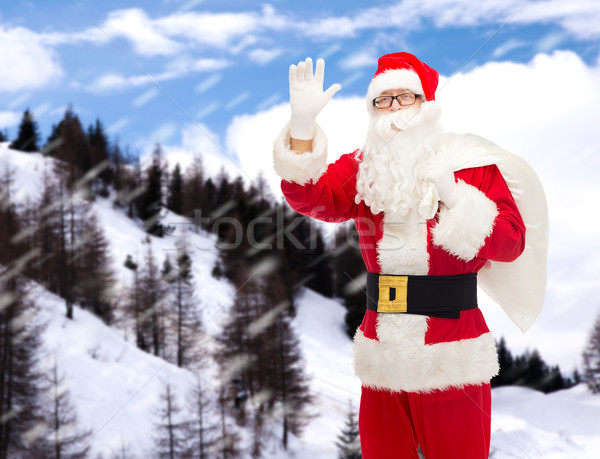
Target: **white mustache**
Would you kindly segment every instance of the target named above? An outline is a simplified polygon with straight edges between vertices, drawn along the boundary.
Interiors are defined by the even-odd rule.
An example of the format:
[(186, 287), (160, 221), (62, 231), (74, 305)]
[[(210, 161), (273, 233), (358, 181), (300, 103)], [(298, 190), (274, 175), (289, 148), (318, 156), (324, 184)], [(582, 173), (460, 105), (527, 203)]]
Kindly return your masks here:
[(379, 135), (388, 136), (394, 134), (395, 131), (406, 131), (425, 122), (438, 121), (441, 115), (441, 111), (438, 104), (434, 102), (425, 102), (419, 107), (413, 107), (389, 113), (376, 113), (371, 120), (371, 126)]

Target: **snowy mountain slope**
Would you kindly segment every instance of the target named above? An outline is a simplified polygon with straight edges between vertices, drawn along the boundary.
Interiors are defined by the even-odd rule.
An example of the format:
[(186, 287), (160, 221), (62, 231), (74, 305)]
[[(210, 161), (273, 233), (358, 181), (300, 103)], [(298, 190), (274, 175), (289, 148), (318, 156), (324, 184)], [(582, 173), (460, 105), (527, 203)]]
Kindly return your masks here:
[(39, 153), (33, 153), (29, 154), (7, 148), (10, 142), (0, 142), (0, 177), (5, 177), (8, 172), (14, 173), (14, 199), (18, 202), (23, 202), (28, 199), (36, 199), (43, 185), (43, 176), (45, 169), (48, 173), (52, 173), (53, 160), (44, 156)]
[(124, 445), (137, 457), (145, 457), (152, 446), (153, 423), (157, 421), (155, 413), (160, 403), (160, 396), (165, 382), (172, 384), (175, 393), (183, 395), (189, 392), (195, 381), (194, 375), (136, 348), (134, 344), (128, 342), (115, 330), (108, 327), (89, 312), (76, 308), (73, 321), (65, 317), (64, 300), (38, 287), (33, 289), (32, 295), (40, 309), (39, 320), (47, 326), (43, 334), (43, 346), (49, 362), (56, 359), (59, 369), (65, 376), (71, 399), (76, 408), (81, 427), (92, 431), (91, 446), (92, 458), (99, 454), (106, 458), (118, 453)]
[[(63, 300), (35, 285), (31, 292), (40, 310), (39, 319), (47, 325), (43, 336), (44, 348), (49, 359), (55, 357), (65, 374), (83, 428), (93, 430), (92, 453), (108, 456), (127, 444), (136, 457), (144, 458), (152, 444), (153, 424), (161, 390), (165, 381), (170, 381), (178, 397), (185, 397), (195, 380), (194, 375), (137, 349), (132, 341), (131, 329), (119, 322), (111, 329), (88, 312), (76, 308), (73, 321), (66, 319)], [(313, 418), (301, 439), (291, 438), (289, 451), (284, 452), (275, 444), (268, 446), (268, 459), (298, 458), (323, 459), (336, 457), (335, 441), (344, 423), (350, 399), (358, 410), (360, 385), (352, 370), (352, 346), (343, 329), (344, 307), (307, 289), (298, 300), (298, 313), (295, 321), (315, 402), (312, 408)], [(600, 398), (589, 395), (583, 385), (571, 389), (548, 395), (517, 387), (494, 389), (493, 394), (492, 450), (494, 459), (521, 458), (593, 458), (600, 447)], [(159, 262), (184, 244), (192, 257), (197, 296), (208, 336), (218, 334), (235, 293), (231, 285), (213, 278), (210, 273), (218, 256), (213, 239), (205, 234), (198, 234), (178, 216), (166, 213), (163, 221), (176, 227), (175, 235), (152, 239), (152, 249)], [(99, 199), (92, 204), (109, 242), (113, 267), (120, 283), (117, 294), (123, 294), (132, 274), (122, 265), (128, 253), (141, 262), (147, 247), (142, 243), (147, 236), (139, 224), (129, 219), (107, 199)], [(18, 200), (37, 197), (44, 168), (51, 171), (51, 160), (38, 154), (27, 154), (9, 150), (0, 144), (0, 174), (8, 164), (14, 171)], [(206, 375), (209, 392), (215, 392), (212, 366)]]
[(552, 393), (547, 395), (530, 389), (515, 387), (503, 387), (492, 390), (492, 458), (497, 459), (521, 458), (542, 459), (597, 459), (600, 455), (600, 396), (592, 396), (585, 385), (581, 384), (570, 389)]

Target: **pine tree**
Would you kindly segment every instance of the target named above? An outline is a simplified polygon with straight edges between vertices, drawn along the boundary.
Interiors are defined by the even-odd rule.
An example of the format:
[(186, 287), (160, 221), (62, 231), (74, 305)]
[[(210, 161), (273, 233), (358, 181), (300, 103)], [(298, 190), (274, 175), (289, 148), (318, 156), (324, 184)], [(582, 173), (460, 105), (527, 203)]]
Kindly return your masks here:
[(112, 180), (112, 186), (115, 191), (119, 192), (123, 187), (123, 177), (125, 170), (126, 162), (123, 154), (117, 140), (109, 147), (109, 159), (113, 169)]
[(362, 458), (358, 425), (358, 421), (352, 402), (350, 400), (345, 425), (337, 439), (336, 445), (338, 448), (338, 459), (358, 459)]
[(240, 456), (239, 443), (239, 436), (234, 427), (229, 422), (230, 401), (224, 386), (223, 385), (219, 388), (218, 401), (220, 420), (220, 433), (218, 441), (214, 445), (213, 449), (216, 454), (216, 457), (223, 459), (234, 459)]
[(183, 192), (183, 204), (182, 215), (188, 216), (193, 218), (198, 210), (204, 216), (208, 216), (210, 212), (210, 201), (213, 196), (207, 195), (205, 188), (205, 182), (204, 169), (201, 157), (196, 157), (192, 165), (187, 169), (184, 177)]
[(9, 146), (9, 148), (27, 152), (35, 152), (39, 150), (38, 144), (39, 138), (37, 123), (34, 121), (33, 114), (27, 109), (24, 113), (20, 124), (17, 138)]
[(303, 429), (308, 421), (305, 408), (312, 400), (309, 390), (308, 380), (305, 375), (299, 341), (292, 328), (291, 323), (292, 316), (288, 308), (287, 313), (277, 315), (275, 322), (274, 336), (272, 336), (272, 342), (275, 347), (273, 354), (273, 384), (271, 388), (274, 393), (274, 399), (280, 404), (281, 410), (282, 432), (282, 444), (285, 450), (288, 446), (288, 434), (292, 433), (297, 436), (301, 435)]
[(144, 336), (144, 340), (149, 346), (152, 353), (156, 356), (164, 356), (165, 346), (164, 307), (165, 294), (166, 294), (163, 278), (162, 280), (152, 249), (150, 239), (146, 238), (147, 250), (144, 267), (141, 273), (139, 281), (140, 285), (140, 299), (141, 309), (140, 320), (141, 332)]
[(497, 344), (498, 360), (500, 369), (498, 375), (491, 379), (491, 387), (497, 387), (514, 383), (515, 373), (514, 360), (512, 355), (506, 344), (504, 337), (501, 337)]
[[(221, 374), (227, 376), (223, 383), (229, 383), (235, 379), (239, 379), (251, 393), (259, 392), (267, 385), (263, 379), (256, 378), (257, 374), (248, 363), (250, 358), (257, 356), (264, 356), (260, 353), (265, 351), (249, 332), (247, 326), (259, 317), (260, 313), (258, 304), (259, 300), (257, 282), (250, 281), (246, 282), (241, 281), (240, 285), (237, 290), (234, 302), (236, 306), (229, 311), (229, 318), (218, 339), (220, 346), (217, 358), (221, 366)], [(240, 279), (249, 276), (245, 260), (241, 260), (239, 273)]]
[(0, 459), (33, 457), (48, 457), (49, 445), (44, 437), (47, 427), (43, 409), (42, 375), (37, 369), (41, 343), (40, 339), (42, 328), (36, 320), (37, 311), (32, 301), (27, 297), (21, 276), (10, 265), (6, 268), (0, 267), (0, 352), (0, 425)]
[(265, 207), (276, 200), (262, 171), (260, 171), (252, 185), (253, 190), (251, 192), (257, 199), (258, 203), (261, 207)]
[(545, 379), (541, 389), (545, 393), (549, 393), (564, 389), (572, 386), (572, 382), (564, 378), (557, 364), (549, 369), (549, 372)]
[(179, 164), (176, 164), (172, 174), (168, 189), (167, 208), (173, 212), (177, 214), (182, 215), (184, 206), (183, 187), (183, 178)]
[(538, 351), (534, 349), (529, 356), (525, 379), (525, 385), (541, 391), (544, 384), (544, 382), (548, 374), (548, 368)]
[(42, 432), (45, 424), (43, 409), (41, 373), (36, 368), (40, 351), (40, 335), (42, 328), (37, 321), (37, 310), (26, 293), (23, 274), (28, 268), (22, 264), (26, 248), (23, 243), (14, 243), (23, 226), (23, 221), (13, 200), (13, 171), (6, 168), (0, 181), (0, 194), (2, 198), (0, 205), (0, 459), (42, 455), (48, 445), (40, 435), (32, 436), (27, 432)]
[(558, 366), (549, 367), (543, 359), (538, 351), (534, 349), (532, 352), (526, 351), (521, 355), (513, 356), (507, 346), (503, 336), (497, 344), (498, 356), (500, 367), (500, 373), (492, 379), (491, 383), (492, 387), (496, 387), (508, 385), (516, 385), (528, 387), (546, 393), (552, 392), (573, 386), (576, 383), (568, 378), (564, 378)]
[(26, 249), (23, 243), (17, 242), (15, 238), (20, 235), (23, 222), (16, 205), (13, 201), (14, 193), (14, 180), (15, 170), (7, 168), (0, 172), (0, 212), (0, 264), (7, 266), (18, 258), (23, 255)]
[(62, 297), (65, 301), (67, 318), (72, 318), (74, 305), (77, 279), (77, 272), (75, 264), (76, 258), (77, 241), (81, 238), (81, 225), (85, 217), (86, 207), (73, 202), (72, 197), (66, 191), (63, 185), (56, 183), (50, 175), (45, 171), (42, 194), (33, 211), (32, 222), (37, 228), (35, 232), (30, 239), (32, 249), (39, 250), (40, 254), (33, 268), (33, 277), (48, 289)]
[(82, 127), (80, 120), (70, 106), (65, 113), (63, 120), (58, 124), (58, 133), (61, 141), (54, 150), (53, 156), (59, 160), (56, 164), (57, 172), (68, 189), (72, 189), (76, 185), (80, 188), (86, 190), (89, 188), (89, 183), (83, 183), (79, 182), (85, 173), (91, 169), (91, 156), (89, 140)]
[(189, 438), (191, 443), (190, 448), (192, 455), (195, 459), (207, 459), (211, 457), (210, 453), (214, 443), (214, 434), (217, 427), (209, 422), (214, 418), (211, 405), (202, 381), (198, 377), (196, 386), (192, 390), (191, 396), (187, 399), (191, 400), (190, 406), (193, 408), (193, 415), (188, 427), (188, 431), (187, 438)]
[(163, 177), (162, 150), (159, 144), (154, 149), (152, 156), (152, 162), (146, 171), (145, 184), (144, 190), (136, 200), (136, 205), (139, 218), (143, 221), (145, 227), (148, 233), (158, 236), (163, 236), (163, 230), (160, 221), (160, 213), (163, 202), (163, 194), (162, 190), (163, 184)]
[(82, 278), (82, 274), (78, 268), (81, 252), (80, 247), (87, 243), (87, 235), (84, 231), (84, 224), (89, 214), (89, 204), (81, 202), (71, 193), (66, 190), (64, 186), (59, 186), (60, 196), (55, 206), (56, 210), (58, 247), (53, 251), (57, 267), (58, 293), (65, 301), (66, 309), (66, 315), (69, 319), (73, 319), (73, 311)]
[(50, 431), (48, 437), (53, 446), (53, 454), (46, 457), (57, 459), (65, 458), (74, 459), (80, 459), (88, 457), (90, 447), (89, 440), (91, 436), (91, 431), (83, 431), (78, 429), (78, 422), (76, 410), (72, 404), (66, 384), (64, 376), (60, 373), (56, 359), (50, 370), (50, 374), (48, 378), (49, 386), (49, 401), (48, 416), (50, 420)]
[(127, 209), (127, 214), (130, 218), (134, 218), (135, 212), (138, 202), (144, 192), (144, 188), (142, 184), (139, 162), (139, 157), (133, 156), (126, 147), (124, 154), (119, 146), (117, 140), (111, 145), (110, 156), (112, 165), (114, 171), (112, 185), (117, 194), (114, 204)]
[(62, 142), (60, 135), (60, 123), (56, 124), (53, 124), (51, 128), (51, 132), (47, 139), (46, 143), (41, 151), (44, 155), (53, 156), (56, 154), (55, 150)]
[(179, 367), (187, 366), (194, 360), (192, 354), (197, 340), (196, 336), (200, 326), (200, 321), (197, 313), (196, 304), (192, 282), (193, 278), (192, 273), (191, 259), (185, 251), (181, 251), (178, 255), (176, 260), (177, 264), (171, 285), (175, 322), (176, 348), (176, 362)]
[(6, 131), (6, 130), (4, 131), (0, 131), (0, 142), (7, 142), (8, 140), (8, 135)]
[(109, 246), (95, 213), (91, 213), (83, 222), (83, 235), (85, 235), (85, 242), (81, 244), (80, 255), (76, 264), (79, 273), (77, 289), (78, 297), (82, 307), (90, 310), (107, 324), (111, 324), (113, 317), (113, 305), (114, 301), (111, 296), (114, 283), (114, 277), (110, 267)]
[(165, 383), (161, 398), (161, 406), (158, 411), (157, 416), (158, 420), (155, 425), (154, 448), (152, 456), (161, 459), (177, 459), (190, 457), (190, 449), (186, 434), (189, 430), (188, 426), (189, 422), (182, 414), (182, 410), (170, 383)]
[(55, 294), (58, 290), (57, 270), (55, 269), (57, 261), (53, 254), (59, 246), (58, 236), (56, 204), (58, 197), (57, 187), (48, 171), (44, 169), (43, 178), (43, 187), (39, 198), (28, 211), (26, 224), (35, 230), (28, 237), (26, 242), (29, 248), (39, 250), (39, 255), (32, 267), (32, 278)]
[(583, 353), (583, 372), (582, 376), (584, 381), (592, 392), (592, 393), (596, 394), (600, 393), (600, 315), (596, 320), (594, 324)]
[(108, 196), (108, 186), (111, 182), (113, 173), (109, 158), (109, 153), (110, 147), (109, 142), (101, 121), (97, 119), (95, 125), (88, 126), (88, 139), (90, 147), (90, 167), (94, 169), (94, 178), (93, 183), (96, 184), (97, 193), (105, 197)]
[[(213, 211), (217, 208), (217, 202), (216, 196), (217, 188), (212, 178), (208, 178), (204, 184), (204, 192), (203, 196), (205, 197), (206, 205), (206, 216), (211, 215)], [(199, 208), (203, 211), (203, 216), (204, 214), (203, 206)], [(206, 229), (210, 228), (207, 225)]]
[(150, 346), (146, 336), (144, 328), (145, 318), (142, 294), (142, 288), (140, 278), (140, 270), (137, 263), (133, 261), (131, 255), (127, 255), (124, 265), (127, 268), (132, 271), (132, 284), (128, 292), (125, 309), (132, 317), (134, 322), (136, 345), (138, 348), (149, 353)]

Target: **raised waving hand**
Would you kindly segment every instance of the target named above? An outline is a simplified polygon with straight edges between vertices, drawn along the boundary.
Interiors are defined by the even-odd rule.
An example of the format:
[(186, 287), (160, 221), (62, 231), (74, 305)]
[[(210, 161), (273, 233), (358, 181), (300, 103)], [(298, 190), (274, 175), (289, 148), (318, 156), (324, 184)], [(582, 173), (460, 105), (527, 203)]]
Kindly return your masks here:
[(341, 85), (337, 84), (333, 85), (323, 92), (324, 70), (325, 64), (323, 59), (317, 59), (316, 68), (313, 75), (313, 62), (311, 58), (307, 58), (304, 62), (299, 62), (298, 65), (291, 65), (289, 69), (289, 80), (291, 113), (290, 136), (295, 139), (304, 140), (309, 140), (313, 138), (317, 115), (325, 106), (337, 91), (341, 90)]

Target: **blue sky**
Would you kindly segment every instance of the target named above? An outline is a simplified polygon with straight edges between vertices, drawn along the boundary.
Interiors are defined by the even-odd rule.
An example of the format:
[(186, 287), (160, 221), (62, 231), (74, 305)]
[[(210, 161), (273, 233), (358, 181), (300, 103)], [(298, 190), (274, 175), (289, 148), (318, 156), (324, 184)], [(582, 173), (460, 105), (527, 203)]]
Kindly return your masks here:
[(448, 77), (458, 71), (465, 72), (491, 61), (529, 62), (535, 55), (560, 49), (573, 51), (590, 66), (598, 59), (600, 39), (600, 1), (485, 0), (480, 2), (463, 0), (347, 1), (258, 2), (246, 1), (180, 0), (144, 1), (5, 1), (0, 8), (0, 60), (5, 63), (0, 71), (0, 129), (7, 129), (10, 137), (16, 136), (17, 123), (24, 109), (31, 108), (45, 140), (53, 123), (59, 122), (67, 104), (72, 104), (85, 126), (100, 118), (113, 137), (118, 136), (122, 145), (128, 144), (134, 152), (142, 152), (151, 142), (176, 143), (181, 124), (195, 123), (225, 149), (224, 140), (228, 126), (236, 116), (256, 113), (287, 100), (287, 67), (309, 56), (326, 58), (326, 86), (338, 81), (344, 87), (338, 97), (362, 96), (375, 70), (377, 57), (389, 52), (410, 51)]

